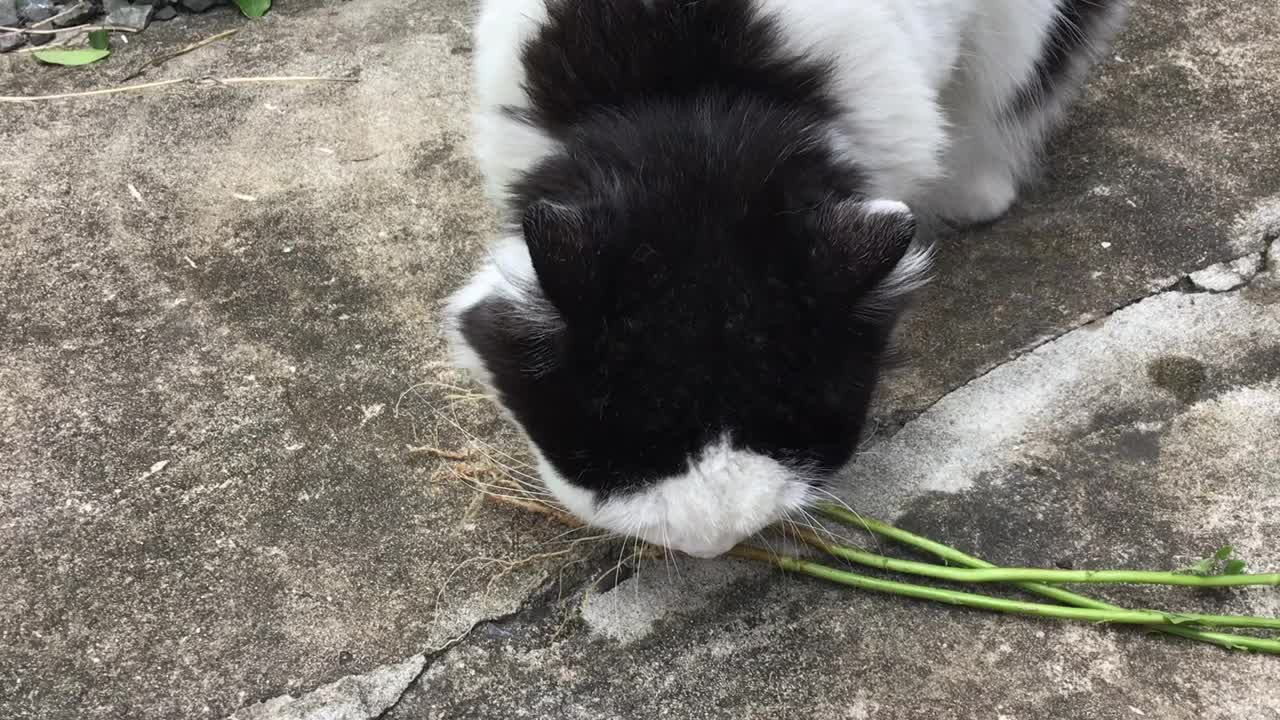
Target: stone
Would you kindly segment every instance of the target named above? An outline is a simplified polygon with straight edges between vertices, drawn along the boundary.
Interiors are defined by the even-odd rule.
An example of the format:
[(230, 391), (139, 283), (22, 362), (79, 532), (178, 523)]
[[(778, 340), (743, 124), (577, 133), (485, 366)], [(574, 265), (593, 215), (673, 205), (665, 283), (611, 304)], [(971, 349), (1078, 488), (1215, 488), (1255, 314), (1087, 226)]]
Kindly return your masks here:
[(25, 36), (21, 33), (0, 33), (0, 53), (9, 52), (23, 45), (25, 41)]
[(17, 10), (15, 0), (0, 0), (0, 26), (13, 27), (18, 27), (21, 23)]
[(59, 28), (85, 24), (92, 20), (98, 13), (100, 8), (94, 3), (87, 0), (82, 0), (78, 2), (70, 3), (65, 7), (60, 9), (51, 25)]
[(216, 5), (221, 4), (221, 0), (180, 0), (179, 4), (188, 11), (197, 13), (204, 12)]
[(165, 21), (172, 20), (177, 14), (176, 10), (171, 6), (167, 6), (157, 9), (152, 19), (155, 21)]
[[(116, 7), (109, 9), (105, 18), (106, 24), (122, 26), (142, 30), (148, 25), (155, 11), (154, 6), (149, 4), (127, 5), (120, 5), (117, 0)], [(110, 8), (112, 3), (108, 3), (107, 7)]]
[(29, 0), (21, 6), (18, 12), (19, 16), (26, 24), (31, 25), (41, 22), (53, 16), (55, 13), (52, 3), (48, 0)]

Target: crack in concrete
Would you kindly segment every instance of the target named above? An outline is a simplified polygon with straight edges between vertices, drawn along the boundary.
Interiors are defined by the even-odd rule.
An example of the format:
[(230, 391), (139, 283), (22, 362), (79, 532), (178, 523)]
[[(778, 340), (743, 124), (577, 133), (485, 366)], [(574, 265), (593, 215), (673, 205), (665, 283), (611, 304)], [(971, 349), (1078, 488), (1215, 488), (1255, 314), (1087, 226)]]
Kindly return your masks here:
[[(1280, 260), (1274, 256), (1280, 253), (1280, 236), (1273, 236), (1269, 233), (1262, 236), (1262, 247), (1260, 251), (1245, 254), (1158, 282), (1146, 293), (1132, 298), (1104, 312), (1087, 315), (1075, 323), (1054, 334), (1042, 336), (1014, 351), (1001, 360), (990, 364), (960, 384), (950, 388), (911, 416), (893, 424), (889, 432), (879, 437), (881, 441), (888, 440), (912, 422), (928, 412), (949, 395), (982, 379), (994, 371), (1070, 334), (1095, 323), (1102, 322), (1114, 315), (1150, 298), (1169, 292), (1178, 292), (1186, 294), (1226, 294), (1241, 291), (1249, 287), (1260, 278), (1280, 271), (1274, 264)], [(1256, 265), (1240, 283), (1228, 289), (1220, 290), (1203, 287), (1193, 280), (1194, 275), (1219, 266), (1230, 267), (1252, 259), (1256, 259)]]
[(295, 697), (287, 694), (271, 698), (240, 708), (229, 716), (228, 720), (366, 720), (390, 706), (402, 696), (404, 684), (418, 677), (426, 660), (420, 653), (397, 663), (385, 664), (362, 674), (346, 676)]
[[(633, 574), (632, 568), (622, 567), (602, 578), (599, 569), (615, 565), (616, 561), (602, 558), (599, 563), (592, 563), (581, 581), (571, 583), (566, 592), (560, 573), (553, 573), (515, 609), (508, 613), (476, 621), (462, 633), (434, 649), (422, 652), (398, 662), (381, 665), (359, 675), (347, 676), (294, 697), (287, 695), (267, 699), (243, 707), (230, 715), (226, 720), (388, 720), (412, 690), (441, 658), (468, 642), (476, 633), (486, 628), (507, 626), (534, 619), (564, 597), (571, 597), (601, 580), (612, 580), (606, 591), (625, 581)], [(372, 697), (366, 679), (404, 669), (408, 665), (414, 665), (412, 675), (395, 684), (393, 699), (378, 701)], [(358, 695), (359, 708), (383, 707), (376, 715), (364, 714), (359, 717), (341, 709), (353, 695)], [(340, 685), (348, 691), (340, 695)], [(337, 695), (331, 699), (321, 695)], [(382, 689), (392, 690), (384, 685)]]
[(507, 624), (529, 610), (523, 603), (522, 606), (509, 613), (492, 618), (483, 619), (473, 624), (463, 633), (434, 650), (422, 654), (424, 661), (419, 671), (402, 687), (392, 703), (371, 720), (387, 720), (391, 715), (401, 704), (411, 691), (434, 665), (436, 661), (447, 654), (455, 648), (467, 642), (476, 631), (484, 627)]
[(597, 571), (616, 565), (616, 560), (603, 558), (597, 563), (592, 563), (579, 582), (571, 583), (566, 593), (561, 573), (553, 573), (541, 587), (530, 594), (518, 608), (506, 614), (477, 621), (463, 633), (436, 649), (422, 654), (425, 660), (421, 669), (401, 690), (394, 702), (372, 720), (387, 720), (412, 690), (432, 668), (437, 661), (468, 642), (478, 630), (491, 627), (502, 627), (520, 623), (527, 618), (532, 620), (565, 597), (572, 597), (591, 586), (603, 582), (611, 583), (601, 591), (608, 592), (627, 580), (634, 574), (634, 569), (625, 565), (618, 565), (615, 572), (602, 573)]

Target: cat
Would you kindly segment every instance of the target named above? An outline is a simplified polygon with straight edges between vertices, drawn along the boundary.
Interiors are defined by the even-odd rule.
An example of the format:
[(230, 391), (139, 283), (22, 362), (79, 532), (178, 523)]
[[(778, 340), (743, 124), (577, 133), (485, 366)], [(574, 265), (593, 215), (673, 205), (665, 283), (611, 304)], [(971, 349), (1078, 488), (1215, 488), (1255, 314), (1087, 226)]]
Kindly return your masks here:
[(474, 28), (472, 151), (506, 227), (483, 267), (448, 300), (445, 323), (456, 363), (474, 373), (528, 437), (543, 482), (558, 501), (587, 524), (709, 558), (820, 498), (828, 481), (853, 457), (898, 317), (931, 272), (931, 246), (917, 230), (917, 215), (931, 214), (959, 227), (996, 221), (1011, 208), (1068, 108), (1129, 14), (1125, 0), (482, 0)]

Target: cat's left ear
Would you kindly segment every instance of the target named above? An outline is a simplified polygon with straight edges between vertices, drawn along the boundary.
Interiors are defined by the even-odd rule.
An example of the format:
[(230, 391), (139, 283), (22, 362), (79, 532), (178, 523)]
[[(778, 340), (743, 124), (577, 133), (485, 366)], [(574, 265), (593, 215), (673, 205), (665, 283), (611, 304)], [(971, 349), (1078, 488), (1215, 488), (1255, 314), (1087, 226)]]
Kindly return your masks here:
[(914, 214), (906, 204), (894, 200), (857, 198), (828, 202), (818, 209), (817, 222), (821, 236), (814, 259), (826, 266), (824, 274), (833, 281), (857, 293), (859, 307), (888, 309), (927, 283), (932, 263), (932, 247), (920, 238)]

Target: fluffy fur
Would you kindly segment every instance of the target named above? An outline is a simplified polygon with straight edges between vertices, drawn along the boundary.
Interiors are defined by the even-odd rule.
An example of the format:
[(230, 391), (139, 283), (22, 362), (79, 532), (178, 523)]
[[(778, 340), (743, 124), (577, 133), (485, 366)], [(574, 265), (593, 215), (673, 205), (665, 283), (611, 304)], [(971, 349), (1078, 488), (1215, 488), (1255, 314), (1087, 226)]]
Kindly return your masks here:
[(485, 0), (475, 26), (474, 154), (511, 229), (489, 261), (448, 303), (449, 336), (459, 364), (475, 371), (532, 441), (546, 486), (585, 522), (707, 557), (802, 505), (853, 454), (897, 315), (929, 272), (929, 248), (916, 237), (913, 209), (935, 212), (958, 224), (992, 220), (1008, 210), (1056, 121), (1126, 12), (1119, 0)]

